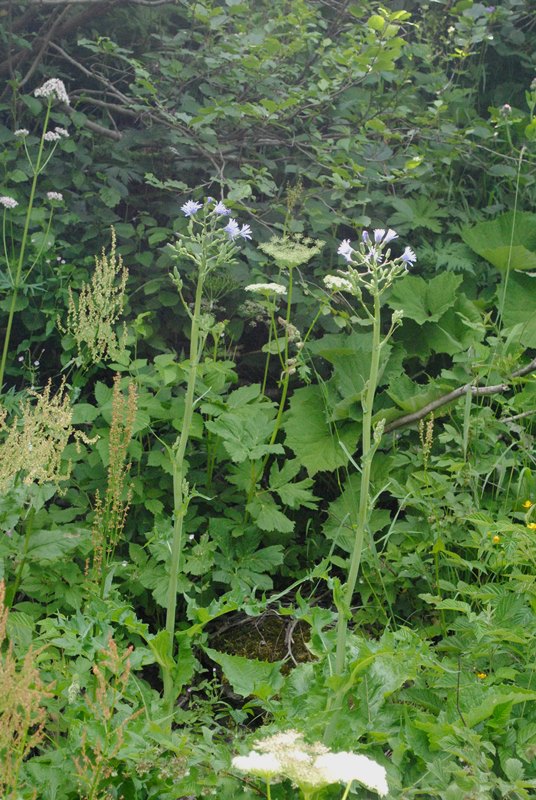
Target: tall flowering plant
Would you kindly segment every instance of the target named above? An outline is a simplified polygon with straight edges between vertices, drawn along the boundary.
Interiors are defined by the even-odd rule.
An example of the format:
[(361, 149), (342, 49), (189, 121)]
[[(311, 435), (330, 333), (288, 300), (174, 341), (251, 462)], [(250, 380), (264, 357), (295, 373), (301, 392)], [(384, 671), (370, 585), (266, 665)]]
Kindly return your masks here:
[[(188, 220), (187, 232), (168, 250), (179, 265), (175, 267), (171, 276), (190, 321), (190, 345), (187, 383), (181, 431), (171, 449), (171, 457), (173, 468), (173, 529), (169, 562), (169, 576), (166, 607), (166, 657), (163, 661), (164, 706), (169, 726), (172, 721), (172, 710), (176, 692), (175, 632), (178, 581), (184, 538), (184, 520), (192, 494), (188, 483), (185, 457), (190, 435), (196, 398), (195, 390), (198, 368), (210, 328), (202, 312), (202, 299), (207, 277), (213, 272), (233, 262), (241, 241), (251, 239), (252, 233), (249, 224), (239, 224), (222, 201), (216, 202), (210, 197), (204, 204), (190, 199), (182, 205), (181, 211)], [(179, 268), (188, 262), (193, 266), (195, 275), (193, 309), (183, 295), (184, 282)]]
[(8, 246), (7, 230), (8, 226), (7, 216), (17, 214), (16, 210), (20, 202), (14, 197), (7, 195), (0, 196), (0, 205), (3, 209), (2, 238), (6, 269), (11, 287), (11, 296), (0, 364), (0, 392), (2, 391), (13, 322), (19, 291), (39, 258), (49, 233), (54, 209), (59, 204), (63, 202), (63, 196), (60, 192), (51, 191), (46, 194), (46, 199), (51, 206), (47, 225), (40, 249), (31, 264), (26, 264), (26, 257), (30, 226), (36, 195), (38, 179), (46, 167), (59, 143), (70, 135), (63, 127), (50, 127), (51, 110), (55, 101), (69, 106), (69, 98), (63, 83), (60, 79), (50, 79), (35, 90), (34, 95), (46, 102), (45, 116), (36, 154), (32, 154), (27, 143), (30, 132), (26, 129), (19, 129), (14, 132), (14, 137), (22, 144), (31, 170), (32, 180), (26, 210), (22, 224), (22, 235), (17, 255), (13, 256), (14, 246)]
[[(373, 427), (373, 407), (378, 384), (381, 354), (402, 319), (403, 313), (397, 310), (393, 312), (389, 329), (386, 334), (382, 336), (381, 313), (382, 297), (397, 278), (403, 275), (416, 260), (415, 252), (407, 246), (400, 257), (392, 257), (390, 243), (399, 237), (394, 230), (376, 229), (371, 236), (367, 231), (363, 232), (360, 243), (354, 247), (348, 239), (339, 244), (338, 254), (346, 260), (346, 269), (324, 278), (324, 284), (332, 293), (343, 292), (353, 295), (357, 300), (362, 312), (372, 328), (372, 348), (369, 374), (362, 397), (363, 413), (360, 472), (361, 476), (359, 505), (355, 536), (346, 582), (336, 600), (339, 612), (336, 641), (335, 674), (340, 677), (344, 674), (348, 620), (351, 616), (351, 607), (361, 560), (364, 538), (373, 504), (370, 495), (370, 478), (373, 459), (382, 437), (385, 421), (381, 420)], [(339, 686), (330, 702), (331, 707), (338, 707), (346, 690), (345, 683), (341, 679)]]

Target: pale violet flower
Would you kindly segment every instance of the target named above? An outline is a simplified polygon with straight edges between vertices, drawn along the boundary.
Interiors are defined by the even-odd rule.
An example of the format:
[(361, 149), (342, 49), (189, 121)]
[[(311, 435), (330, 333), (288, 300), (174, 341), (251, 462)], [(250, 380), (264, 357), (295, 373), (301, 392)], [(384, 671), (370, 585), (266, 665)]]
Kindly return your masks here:
[(61, 139), (61, 135), (58, 133), (54, 131), (47, 131), (44, 135), (43, 139), (48, 142), (58, 141)]
[(333, 783), (340, 782), (344, 784), (348, 784), (355, 780), (382, 796), (388, 795), (388, 787), (385, 768), (367, 757), (349, 752), (340, 752), (336, 753), (327, 753), (319, 756), (314, 763), (314, 767), (324, 774), (327, 783)]
[(48, 191), (46, 195), (48, 200), (64, 201), (63, 200), (63, 194), (59, 192), (53, 191)]
[(216, 205), (213, 210), (213, 213), (223, 216), (231, 213), (230, 209), (227, 208), (221, 200), (216, 204)]
[(57, 98), (56, 99), (69, 105), (70, 101), (66, 91), (64, 83), (58, 79), (54, 78), (48, 80), (40, 87), (34, 91), (34, 96), (48, 98), (52, 96)]
[(224, 230), (229, 236), (232, 239), (236, 238), (240, 233), (240, 228), (237, 222), (234, 218), (231, 218), (226, 226), (225, 226)]
[(197, 201), (189, 200), (181, 206), (181, 210), (187, 218), (195, 214), (202, 208), (202, 204)]
[(382, 240), (385, 234), (385, 230), (383, 229), (375, 229), (374, 232), (374, 240), (376, 244), (380, 243)]
[(29, 130), (24, 128), (22, 128), (14, 131), (14, 136), (17, 137), (21, 138), (25, 137), (29, 135)]
[(376, 244), (380, 244), (384, 245), (387, 244), (394, 239), (398, 238), (398, 234), (392, 229), (388, 229), (387, 232), (383, 229), (374, 229), (374, 240)]
[(352, 254), (354, 253), (354, 249), (351, 247), (349, 239), (344, 239), (341, 243), (337, 251), (337, 253), (345, 258), (349, 263), (352, 259)]
[(3, 207), (12, 209), (17, 207), (18, 206), (18, 202), (13, 198), (8, 196), (0, 196), (0, 205), (5, 206)]
[(252, 238), (252, 234), (251, 227), (247, 224), (243, 224), (239, 232), (239, 235), (243, 238), (247, 240)]
[(263, 294), (268, 294), (285, 295), (287, 291), (286, 287), (280, 284), (274, 283), (255, 283), (257, 284), (252, 284), (245, 287), (245, 291), (262, 293)]
[(368, 232), (369, 231), (364, 230), (362, 233), (362, 240), (364, 244), (368, 246), (369, 244), (370, 246), (371, 242)]
[(403, 261), (407, 264), (413, 264), (416, 260), (416, 256), (413, 250), (408, 246), (404, 249), (404, 252), (401, 257), (402, 261)]
[(345, 278), (338, 276), (328, 275), (323, 278), (324, 285), (330, 290), (333, 291), (343, 291), (352, 292), (352, 285), (350, 281)]
[(281, 764), (278, 758), (274, 755), (270, 753), (259, 753), (255, 751), (251, 751), (247, 756), (237, 756), (232, 759), (232, 766), (242, 772), (267, 779), (279, 774), (281, 770)]

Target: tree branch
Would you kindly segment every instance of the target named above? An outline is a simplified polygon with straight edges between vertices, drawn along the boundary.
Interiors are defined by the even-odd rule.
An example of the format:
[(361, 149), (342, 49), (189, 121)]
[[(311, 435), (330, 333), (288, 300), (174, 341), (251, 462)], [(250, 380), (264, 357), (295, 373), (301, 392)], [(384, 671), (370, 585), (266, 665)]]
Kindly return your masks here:
[[(480, 396), (505, 392), (511, 387), (508, 383), (482, 387), (476, 386), (472, 383), (467, 383), (436, 399), (415, 412), (403, 416), (386, 425), (384, 430), (385, 434), (418, 421), (437, 409), (470, 392), (474, 396)], [(536, 371), (536, 357), (524, 367), (519, 369), (512, 373), (511, 379), (529, 374)]]

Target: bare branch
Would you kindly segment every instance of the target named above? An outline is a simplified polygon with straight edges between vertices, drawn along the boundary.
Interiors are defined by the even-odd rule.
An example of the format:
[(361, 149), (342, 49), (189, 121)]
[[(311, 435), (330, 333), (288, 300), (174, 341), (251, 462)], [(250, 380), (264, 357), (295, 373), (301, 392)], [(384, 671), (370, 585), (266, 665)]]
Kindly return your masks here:
[(69, 5), (60, 12), (49, 29), (43, 37), (42, 42), (32, 64), (21, 81), (18, 86), (19, 89), (25, 85), (32, 76), (40, 62), (57, 29), (61, 24), (66, 16), (69, 12)]
[[(437, 409), (470, 392), (474, 396), (480, 396), (505, 392), (512, 387), (507, 383), (481, 387), (476, 386), (472, 383), (467, 383), (429, 403), (417, 411), (403, 416), (386, 425), (384, 431), (387, 433), (418, 421)], [(512, 373), (511, 379), (529, 374), (536, 371), (536, 357), (524, 367), (519, 369)], [(511, 418), (507, 418), (503, 421), (507, 421)]]

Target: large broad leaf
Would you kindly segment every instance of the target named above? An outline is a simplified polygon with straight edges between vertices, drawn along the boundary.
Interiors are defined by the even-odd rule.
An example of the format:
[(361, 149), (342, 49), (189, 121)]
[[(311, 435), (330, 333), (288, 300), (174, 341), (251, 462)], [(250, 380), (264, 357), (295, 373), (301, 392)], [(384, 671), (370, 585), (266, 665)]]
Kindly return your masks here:
[(418, 276), (408, 275), (394, 287), (388, 302), (393, 309), (402, 309), (405, 317), (413, 320), (420, 325), (431, 322), (437, 322), (456, 301), (457, 297), (457, 289), (462, 281), (462, 277), (448, 272), (443, 272), (428, 281)]
[(462, 237), (465, 243), (479, 255), (500, 270), (536, 270), (536, 215), (524, 212), (508, 212), (493, 220), (480, 223), (472, 227), (467, 227), (462, 230)]
[(267, 699), (276, 694), (285, 682), (279, 668), (283, 662), (267, 662), (224, 653), (205, 647), (205, 651), (210, 658), (222, 668), (225, 677), (231, 685), (234, 692), (245, 698), (253, 695), (263, 699)]
[(26, 556), (28, 560), (37, 561), (48, 561), (55, 560), (64, 556), (76, 548), (80, 543), (84, 535), (88, 532), (81, 529), (71, 530), (67, 532), (63, 529), (54, 529), (52, 530), (38, 530), (31, 533), (28, 542)]
[(348, 459), (339, 442), (344, 443), (346, 451), (352, 452), (356, 447), (361, 427), (355, 423), (342, 424), (336, 428), (328, 423), (324, 399), (321, 387), (310, 385), (294, 391), (284, 428), (286, 433), (286, 444), (295, 454), (301, 465), (306, 468), (310, 476), (325, 470), (332, 471), (341, 466), (346, 465)]
[(511, 328), (518, 326), (517, 338), (520, 344), (525, 347), (536, 348), (536, 278), (529, 275), (513, 274), (510, 278), (507, 289), (503, 313), (503, 320), (506, 327)]

